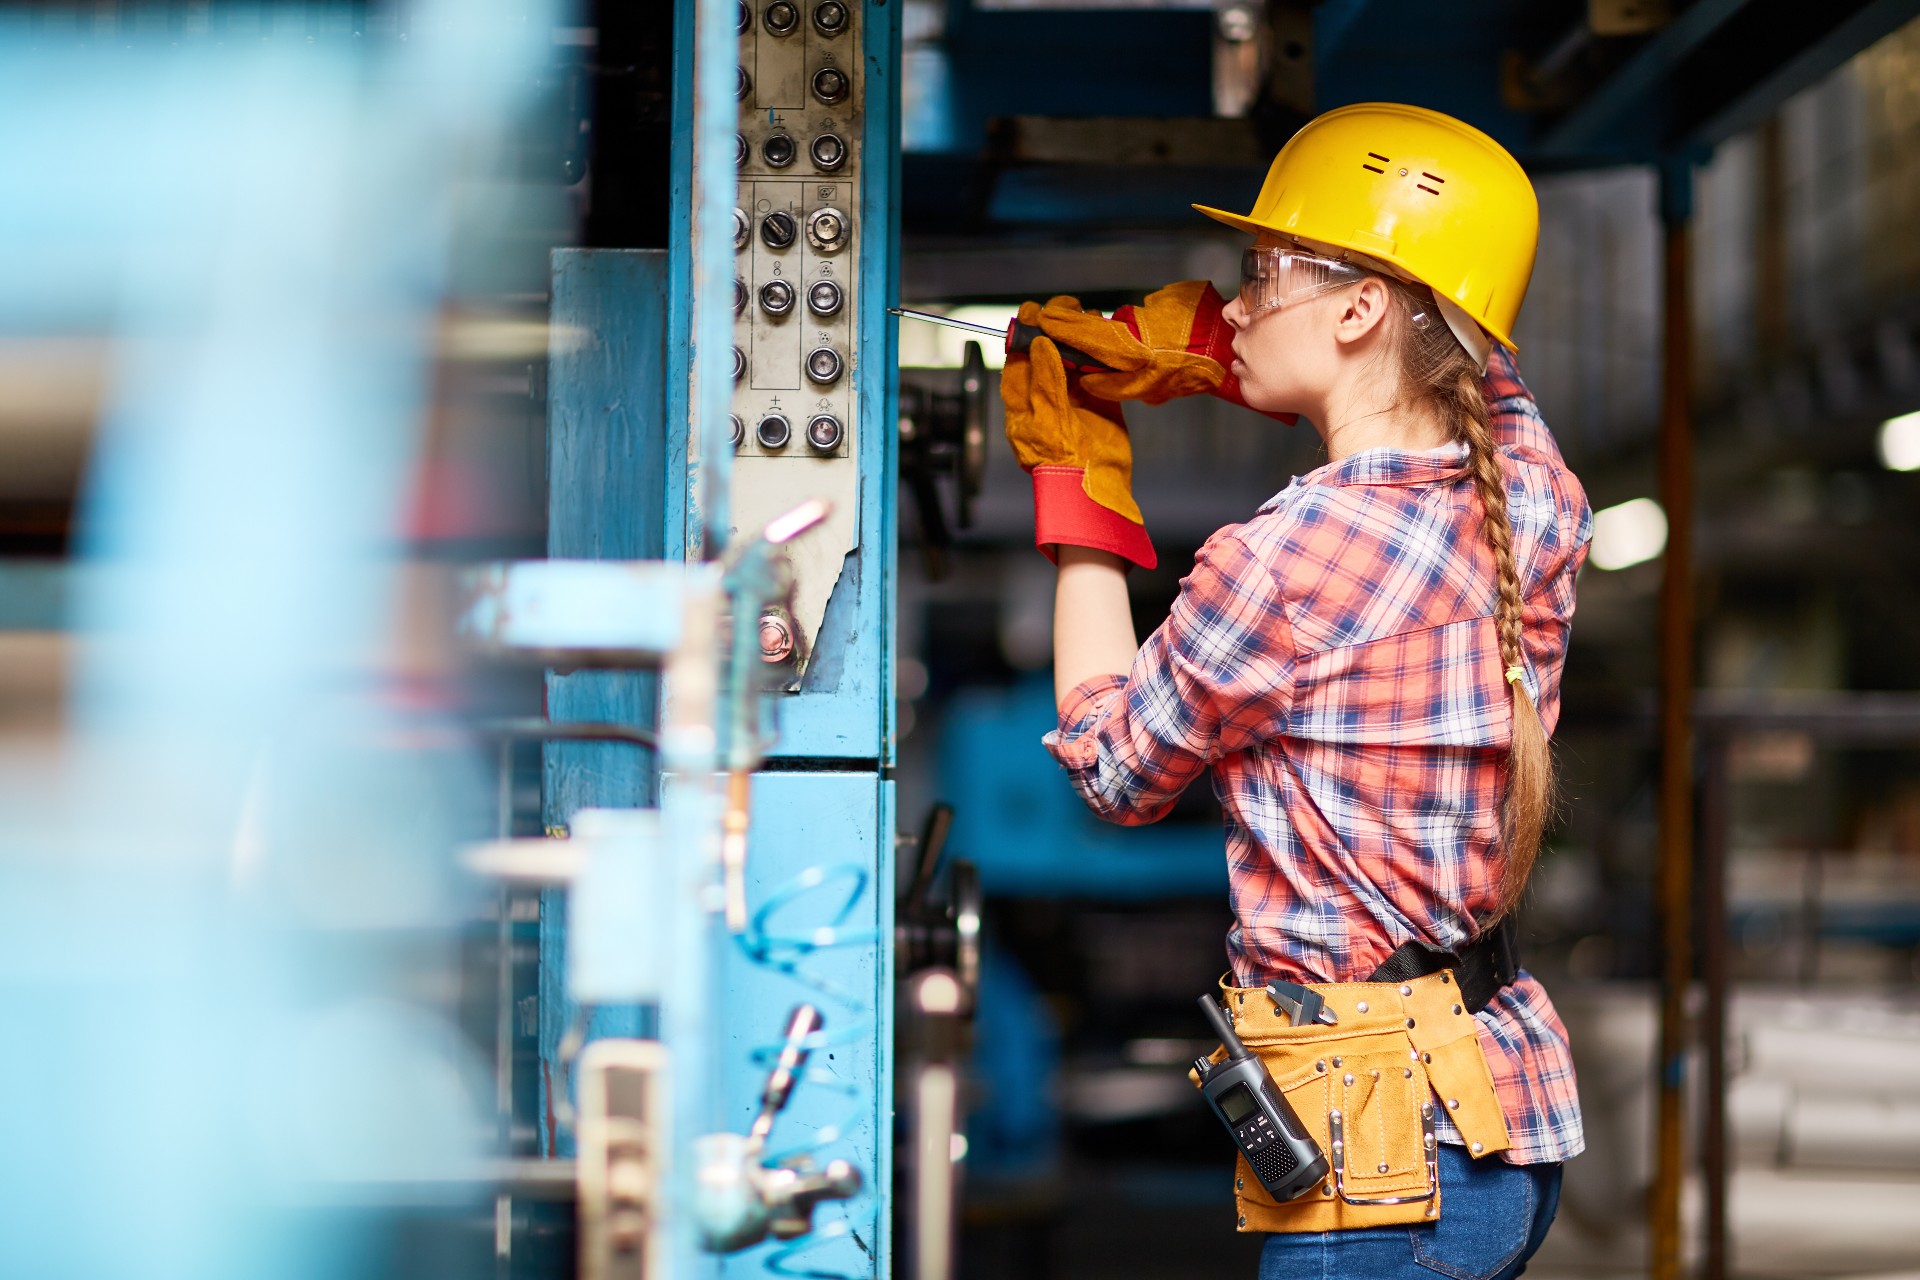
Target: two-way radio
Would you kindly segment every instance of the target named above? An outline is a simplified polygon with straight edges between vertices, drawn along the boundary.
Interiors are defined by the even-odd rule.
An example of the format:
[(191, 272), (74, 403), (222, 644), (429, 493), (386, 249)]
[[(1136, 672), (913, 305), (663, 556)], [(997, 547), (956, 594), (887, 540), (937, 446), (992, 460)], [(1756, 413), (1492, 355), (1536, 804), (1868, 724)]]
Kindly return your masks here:
[(1239, 1040), (1225, 1012), (1212, 997), (1202, 996), (1198, 1003), (1229, 1055), (1225, 1061), (1216, 1065), (1203, 1056), (1194, 1062), (1204, 1096), (1229, 1132), (1263, 1187), (1276, 1201), (1289, 1201), (1306, 1193), (1328, 1176), (1329, 1164), (1320, 1147), (1306, 1131), (1294, 1109), (1276, 1087), (1261, 1061)]

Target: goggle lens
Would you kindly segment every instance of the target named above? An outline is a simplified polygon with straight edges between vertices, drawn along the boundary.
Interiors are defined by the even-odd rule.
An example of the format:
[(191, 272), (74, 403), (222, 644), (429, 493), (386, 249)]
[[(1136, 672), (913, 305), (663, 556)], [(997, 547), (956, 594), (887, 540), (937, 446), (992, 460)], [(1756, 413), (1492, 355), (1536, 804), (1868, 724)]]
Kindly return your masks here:
[(1352, 264), (1279, 246), (1264, 246), (1244, 250), (1241, 263), (1240, 301), (1249, 317), (1285, 304), (1340, 288), (1364, 278), (1365, 272)]

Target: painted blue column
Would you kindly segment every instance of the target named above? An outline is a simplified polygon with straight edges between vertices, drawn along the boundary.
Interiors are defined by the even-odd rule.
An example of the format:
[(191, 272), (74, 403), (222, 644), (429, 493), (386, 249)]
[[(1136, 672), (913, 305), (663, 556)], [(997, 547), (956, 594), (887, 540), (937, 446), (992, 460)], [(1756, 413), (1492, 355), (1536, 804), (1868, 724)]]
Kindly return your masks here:
[[(565, 249), (552, 255), (548, 416), (548, 555), (555, 559), (657, 560), (663, 556), (669, 256), (663, 251)], [(579, 808), (641, 808), (658, 802), (658, 761), (654, 752), (614, 742), (554, 742), (543, 748), (543, 819), (549, 829), (569, 826)], [(653, 672), (585, 671), (546, 673), (547, 714), (552, 721), (609, 723), (650, 730), (657, 726), (659, 683)], [(539, 1051), (548, 1072), (541, 1089), (541, 1116), (552, 1115), (547, 1089), (560, 1086), (556, 1054), (577, 1011), (565, 994), (566, 892), (548, 889), (541, 899)], [(597, 1010), (588, 1028), (591, 1038), (651, 1034), (653, 1019), (637, 1008)], [(543, 1120), (542, 1150), (571, 1151), (571, 1135), (548, 1132)]]

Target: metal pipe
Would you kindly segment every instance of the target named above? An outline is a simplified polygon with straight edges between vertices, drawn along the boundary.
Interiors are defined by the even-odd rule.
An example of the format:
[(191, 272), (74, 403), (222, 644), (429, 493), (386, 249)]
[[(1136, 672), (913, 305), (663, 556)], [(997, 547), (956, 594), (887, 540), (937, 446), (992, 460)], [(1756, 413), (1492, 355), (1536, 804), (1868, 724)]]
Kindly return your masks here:
[(1688, 989), (1692, 978), (1693, 808), (1693, 446), (1690, 410), (1691, 368), (1691, 312), (1689, 290), (1692, 161), (1681, 157), (1663, 163), (1660, 174), (1661, 210), (1664, 229), (1664, 347), (1662, 408), (1659, 447), (1661, 500), (1669, 519), (1660, 602), (1660, 758), (1657, 895), (1663, 944), (1654, 1183), (1650, 1204), (1650, 1273), (1655, 1280), (1680, 1280), (1682, 1263), (1680, 1208), (1685, 1169), (1684, 1098)]
[(1730, 834), (1728, 759), (1729, 743), (1725, 737), (1713, 737), (1702, 745), (1701, 849), (1698, 890), (1700, 935), (1705, 996), (1700, 1033), (1705, 1045), (1705, 1076), (1702, 1093), (1701, 1157), (1704, 1186), (1704, 1280), (1727, 1280), (1729, 1265), (1727, 1206), (1729, 1172), (1726, 1135), (1727, 1033), (1729, 998), (1727, 915), (1727, 863)]

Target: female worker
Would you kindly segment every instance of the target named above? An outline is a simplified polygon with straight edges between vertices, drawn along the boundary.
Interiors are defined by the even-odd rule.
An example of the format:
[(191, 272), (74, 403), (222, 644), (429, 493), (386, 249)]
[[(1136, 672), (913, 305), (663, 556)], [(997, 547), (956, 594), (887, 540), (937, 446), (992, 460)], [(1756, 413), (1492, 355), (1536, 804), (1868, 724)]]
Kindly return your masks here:
[[(1110, 320), (1065, 297), (1020, 311), (1047, 334), (1003, 374), (1009, 438), (1035, 480), (1038, 540), (1059, 565), (1055, 621), (1058, 727), (1046, 744), (1094, 812), (1122, 825), (1155, 821), (1205, 771), (1225, 808), (1234, 925), (1223, 992), (1237, 1030), (1330, 1159), (1330, 1174), (1296, 1199), (1275, 1200), (1242, 1156), (1235, 1177), (1239, 1229), (1267, 1233), (1261, 1276), (1518, 1276), (1553, 1220), (1562, 1162), (1584, 1147), (1567, 1036), (1541, 984), (1513, 963), (1508, 918), (1535, 858), (1550, 797), (1548, 746), (1590, 511), (1507, 353), (1537, 244), (1537, 203), (1524, 172), (1496, 142), (1457, 120), (1415, 107), (1366, 103), (1309, 122), (1277, 156), (1251, 215), (1201, 211), (1250, 234), (1238, 296), (1226, 304), (1204, 283), (1171, 286)], [(1141, 646), (1131, 628), (1125, 567), (1154, 557), (1130, 491), (1130, 456), (1117, 402), (1205, 392), (1312, 423), (1327, 461), (1202, 546), (1165, 623)], [(1321, 993), (1328, 1013), (1298, 1027), (1278, 980)]]

